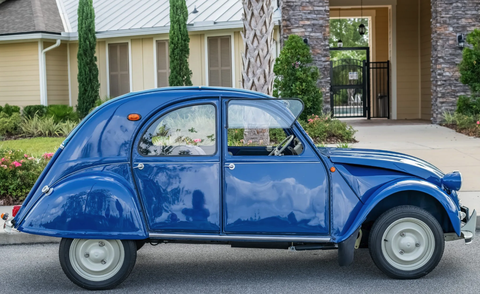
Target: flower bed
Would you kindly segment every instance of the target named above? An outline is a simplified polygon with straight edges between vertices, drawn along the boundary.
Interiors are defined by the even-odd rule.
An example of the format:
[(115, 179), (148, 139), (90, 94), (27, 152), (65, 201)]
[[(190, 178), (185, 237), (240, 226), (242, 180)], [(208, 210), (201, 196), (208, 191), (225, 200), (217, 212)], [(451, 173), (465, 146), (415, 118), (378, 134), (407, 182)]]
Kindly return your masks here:
[(20, 151), (8, 150), (0, 150), (0, 199), (4, 205), (20, 204), (25, 198), (35, 183), (37, 179), (53, 155), (53, 153), (45, 153), (39, 157), (35, 157), (29, 154), (26, 154)]

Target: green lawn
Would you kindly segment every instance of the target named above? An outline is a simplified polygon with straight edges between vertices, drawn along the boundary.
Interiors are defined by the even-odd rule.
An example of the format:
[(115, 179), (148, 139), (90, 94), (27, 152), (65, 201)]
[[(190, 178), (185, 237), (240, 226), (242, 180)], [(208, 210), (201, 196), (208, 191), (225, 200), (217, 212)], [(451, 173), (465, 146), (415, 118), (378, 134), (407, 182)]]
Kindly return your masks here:
[(53, 137), (55, 138), (47, 137), (36, 137), (38, 138), (33, 138), (14, 140), (0, 141), (0, 149), (8, 149), (21, 150), (27, 154), (32, 155), (36, 157), (40, 156), (46, 152), (55, 152), (58, 148), (65, 138), (63, 137)]

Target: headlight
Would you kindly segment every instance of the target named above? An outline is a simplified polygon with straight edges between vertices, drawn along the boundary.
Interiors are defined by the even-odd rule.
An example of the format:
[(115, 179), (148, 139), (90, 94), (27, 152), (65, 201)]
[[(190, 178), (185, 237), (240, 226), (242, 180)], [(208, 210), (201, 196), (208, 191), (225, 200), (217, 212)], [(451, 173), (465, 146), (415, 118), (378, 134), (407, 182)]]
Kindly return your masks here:
[(459, 171), (455, 171), (451, 173), (445, 175), (442, 180), (442, 184), (447, 188), (454, 191), (459, 191), (461, 187), (462, 183), (462, 176), (460, 172)]

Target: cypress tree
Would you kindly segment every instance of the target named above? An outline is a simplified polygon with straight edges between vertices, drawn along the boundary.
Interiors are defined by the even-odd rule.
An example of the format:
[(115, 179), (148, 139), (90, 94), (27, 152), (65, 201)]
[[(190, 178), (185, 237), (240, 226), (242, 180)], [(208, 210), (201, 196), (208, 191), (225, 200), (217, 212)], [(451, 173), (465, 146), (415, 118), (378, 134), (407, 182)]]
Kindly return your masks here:
[(78, 74), (77, 78), (78, 82), (78, 103), (77, 110), (81, 118), (85, 117), (94, 106), (96, 101), (99, 100), (99, 89), (100, 85), (98, 79), (98, 69), (96, 63), (97, 59), (95, 55), (96, 47), (95, 24), (95, 15), (92, 0), (80, 0), (78, 8), (78, 37), (79, 45), (77, 57), (78, 65)]
[(191, 77), (192, 73), (189, 67), (188, 61), (189, 53), (189, 42), (190, 40), (188, 35), (187, 26), (188, 12), (185, 0), (170, 0), (170, 20), (169, 43), (169, 55), (170, 65), (169, 86), (192, 86)]

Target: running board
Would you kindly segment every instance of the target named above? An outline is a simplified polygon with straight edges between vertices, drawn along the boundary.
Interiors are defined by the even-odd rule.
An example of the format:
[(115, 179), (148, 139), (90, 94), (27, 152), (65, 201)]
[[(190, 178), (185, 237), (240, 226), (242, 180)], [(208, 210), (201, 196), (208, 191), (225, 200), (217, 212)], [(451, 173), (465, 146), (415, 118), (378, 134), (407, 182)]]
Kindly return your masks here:
[(149, 239), (172, 240), (192, 240), (215, 241), (247, 241), (270, 242), (301, 242), (324, 243), (330, 243), (331, 241), (330, 237), (306, 236), (274, 236), (252, 235), (209, 235), (203, 234), (199, 235), (187, 234), (154, 233), (149, 233)]

